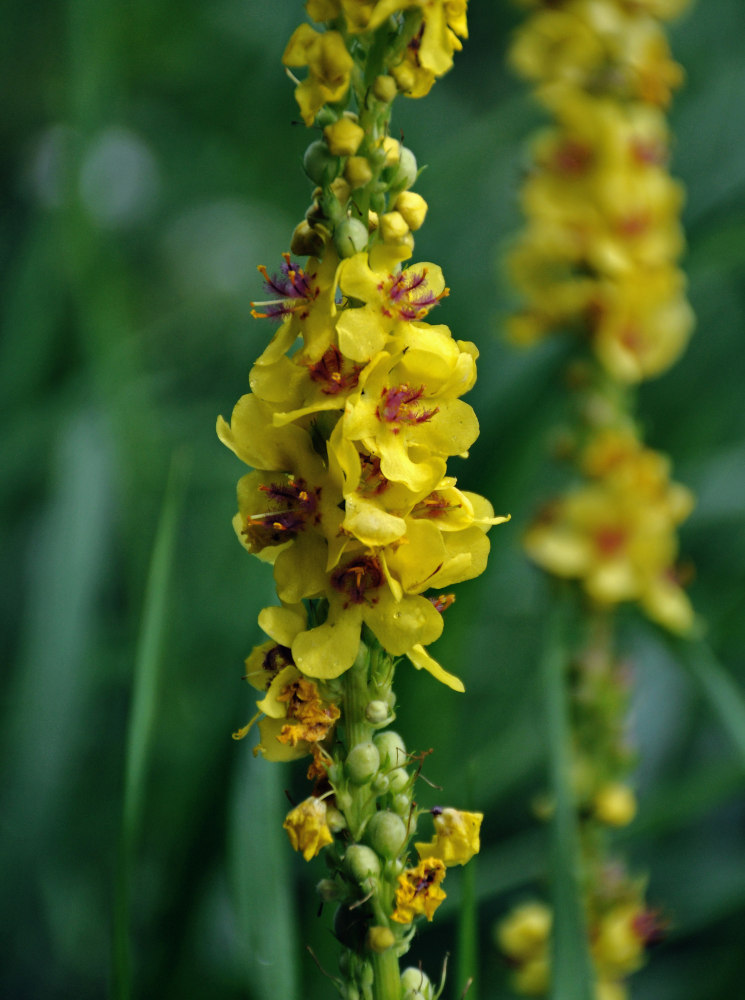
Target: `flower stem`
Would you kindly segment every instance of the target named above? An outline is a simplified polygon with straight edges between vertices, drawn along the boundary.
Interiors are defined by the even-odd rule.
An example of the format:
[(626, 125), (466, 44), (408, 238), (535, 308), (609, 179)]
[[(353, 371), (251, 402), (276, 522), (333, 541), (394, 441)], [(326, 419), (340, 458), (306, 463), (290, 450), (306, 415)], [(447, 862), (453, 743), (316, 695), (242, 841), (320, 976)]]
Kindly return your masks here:
[(372, 955), (372, 962), (374, 974), (373, 987), (374, 1000), (400, 1000), (401, 994), (401, 983), (398, 959), (393, 948), (382, 953)]

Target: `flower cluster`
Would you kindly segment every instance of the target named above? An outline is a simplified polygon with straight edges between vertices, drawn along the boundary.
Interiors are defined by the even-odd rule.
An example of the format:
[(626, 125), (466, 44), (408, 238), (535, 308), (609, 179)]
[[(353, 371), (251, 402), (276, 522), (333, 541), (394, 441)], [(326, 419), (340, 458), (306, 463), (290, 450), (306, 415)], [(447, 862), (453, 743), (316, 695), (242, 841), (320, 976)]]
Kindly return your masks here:
[(558, 3), (535, 1), (533, 14), (518, 31), (510, 55), (515, 69), (536, 85), (536, 93), (555, 121), (534, 140), (531, 167), (521, 193), (527, 222), (508, 263), (524, 301), (524, 309), (509, 319), (511, 338), (529, 344), (551, 332), (572, 331), (582, 358), (574, 363), (571, 381), (581, 422), (574, 451), (582, 483), (544, 510), (525, 541), (533, 560), (560, 577), (580, 580), (590, 598), (603, 607), (636, 600), (651, 619), (674, 631), (685, 634), (693, 624), (693, 611), (679, 584), (676, 531), (693, 506), (689, 491), (670, 482), (668, 459), (643, 446), (633, 420), (631, 387), (668, 369), (683, 351), (694, 323), (678, 261), (684, 242), (679, 216), (684, 193), (667, 171), (669, 136), (663, 112), (683, 73), (672, 59), (660, 19), (675, 16), (685, 5), (677, 0), (562, 0)]
[(441, 884), (448, 866), (463, 864), (478, 851), (481, 814), (435, 807), (433, 841), (414, 844), (419, 862), (408, 863), (421, 811), (412, 797), (422, 758), (408, 753), (401, 737), (387, 728), (394, 719), (393, 668), (400, 657), (459, 692), (464, 684), (435, 660), (427, 648), (442, 633), (444, 612), (455, 600), (448, 588), (483, 572), (489, 550), (488, 529), (503, 521), (484, 498), (460, 489), (447, 464), (453, 456), (465, 456), (479, 433), (475, 413), (462, 398), (475, 383), (478, 351), (472, 342), (455, 339), (447, 326), (430, 322), (430, 314), (448, 293), (441, 268), (432, 262), (411, 263), (415, 232), (424, 222), (428, 204), (412, 188), (419, 172), (414, 154), (389, 134), (391, 103), (398, 92), (419, 98), (450, 65), (466, 34), (465, 0), (307, 0), (306, 9), (322, 30), (303, 23), (292, 35), (282, 59), (287, 67), (308, 71), (294, 92), (304, 121), (320, 130), (302, 160), (313, 185), (312, 201), (276, 273), (259, 267), (268, 297), (252, 304), (254, 317), (279, 324), (250, 371), (250, 392), (237, 401), (230, 422), (218, 418), (217, 435), (251, 470), (239, 482), (234, 528), (242, 547), (272, 567), (279, 604), (262, 609), (258, 623), (267, 637), (246, 660), (246, 679), (262, 693), (253, 720), (234, 735), (240, 739), (258, 722), (258, 753), (279, 762), (310, 755), (311, 794), (287, 814), (284, 825), (293, 848), (309, 861), (323, 850), (331, 873), (317, 888), (323, 900), (338, 904), (333, 931), (344, 948), (339, 989), (343, 997), (374, 996), (439, 996), (420, 970), (397, 970), (420, 915), (429, 920), (445, 895)]
[[(340, 261), (331, 250), (323, 262), (312, 257), (305, 269), (289, 260), (284, 274), (269, 280), (274, 289), (293, 279), (285, 299), (287, 316), (249, 375), (253, 391), (239, 400), (229, 425), (222, 418), (217, 425), (220, 439), (255, 470), (240, 480), (234, 529), (245, 548), (271, 564), (281, 606), (263, 610), (261, 626), (306, 679), (333, 680), (353, 665), (364, 623), (389, 654), (408, 658), (457, 690), (463, 686), (431, 657), (425, 647), (442, 633), (443, 616), (426, 592), (449, 587), (483, 572), (488, 551), (487, 529), (499, 520), (485, 499), (459, 489), (445, 467), (448, 457), (465, 454), (479, 432), (473, 409), (459, 398), (474, 384), (477, 351), (472, 343), (455, 340), (446, 326), (427, 324), (424, 318), (446, 290), (439, 267), (427, 263), (402, 268), (396, 263), (403, 247), (383, 244)], [(308, 620), (303, 600), (323, 603), (323, 620)], [(292, 297), (302, 275), (304, 298)]]
[[(528, 556), (557, 578), (577, 581), (582, 588), (584, 621), (575, 651), (562, 664), (569, 714), (572, 765), (570, 779), (578, 832), (582, 893), (598, 1000), (625, 1000), (625, 978), (642, 964), (646, 947), (661, 931), (643, 901), (643, 884), (629, 877), (610, 852), (612, 830), (633, 822), (637, 804), (629, 779), (635, 757), (626, 731), (631, 673), (617, 654), (614, 611), (621, 602), (633, 601), (656, 623), (677, 634), (691, 633), (695, 618), (678, 564), (678, 528), (694, 506), (691, 492), (671, 480), (669, 459), (643, 444), (634, 414), (634, 386), (667, 370), (684, 349), (694, 323), (678, 261), (684, 244), (679, 215), (684, 193), (666, 171), (670, 139), (663, 113), (683, 73), (672, 59), (660, 21), (680, 13), (685, 0), (522, 0), (532, 13), (517, 33), (510, 54), (514, 68), (535, 85), (537, 97), (554, 119), (533, 141), (531, 166), (521, 193), (526, 223), (508, 263), (524, 307), (508, 321), (512, 340), (530, 345), (552, 332), (572, 334), (574, 352), (569, 368), (574, 424), (563, 436), (563, 456), (574, 464), (574, 483), (541, 510), (523, 538)], [(550, 990), (549, 941), (552, 915), (541, 903), (516, 909), (499, 927), (496, 939), (514, 969), (514, 987), (520, 993), (539, 996)], [(553, 812), (551, 799), (539, 804), (545, 818)]]
[(683, 3), (629, 3), (624, 0), (569, 0), (561, 3), (541, 3), (516, 37), (511, 56), (515, 69), (537, 85), (538, 95), (554, 116), (555, 124), (540, 134), (534, 143), (531, 172), (523, 188), (522, 201), (528, 224), (511, 259), (512, 275), (525, 300), (525, 309), (510, 321), (513, 339), (530, 343), (551, 331), (571, 330), (586, 340), (612, 379), (631, 384), (665, 371), (685, 348), (694, 320), (685, 295), (685, 280), (676, 263), (684, 245), (679, 216), (684, 194), (667, 172), (669, 137), (663, 111), (681, 77), (657, 18), (674, 15)]
[(668, 459), (641, 444), (631, 428), (597, 430), (580, 457), (580, 468), (585, 481), (545, 508), (525, 536), (525, 548), (532, 559), (556, 576), (581, 580), (587, 595), (599, 605), (607, 607), (628, 600), (637, 600), (650, 618), (672, 631), (686, 633), (694, 623), (691, 604), (676, 578), (674, 567), (677, 556), (676, 526), (687, 517), (693, 505), (693, 495), (684, 486), (670, 481)]
[[(629, 882), (618, 872), (608, 873), (606, 895), (596, 898), (589, 925), (592, 961), (597, 977), (594, 996), (598, 1000), (628, 1000), (629, 992), (624, 980), (643, 965), (646, 950), (660, 940), (666, 925), (656, 912), (648, 909), (643, 902), (641, 886)], [(516, 907), (496, 928), (497, 943), (512, 967), (512, 983), (516, 992), (529, 996), (541, 996), (547, 993), (550, 980), (550, 962), (549, 943), (553, 920), (550, 908), (539, 902), (527, 902)]]

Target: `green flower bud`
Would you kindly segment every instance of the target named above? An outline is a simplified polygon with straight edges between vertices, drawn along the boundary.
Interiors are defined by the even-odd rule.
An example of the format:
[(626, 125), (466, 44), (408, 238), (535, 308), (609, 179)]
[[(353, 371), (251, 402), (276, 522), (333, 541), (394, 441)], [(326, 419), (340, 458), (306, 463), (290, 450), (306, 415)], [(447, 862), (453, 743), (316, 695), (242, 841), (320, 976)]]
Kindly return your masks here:
[(391, 76), (385, 75), (377, 76), (373, 83), (373, 92), (376, 98), (382, 102), (389, 103), (395, 98), (398, 90), (396, 82)]
[(375, 744), (379, 752), (382, 765), (395, 768), (402, 766), (406, 763), (407, 758), (405, 745), (400, 735), (390, 730), (385, 732), (377, 734), (374, 738)]
[(346, 820), (342, 813), (336, 808), (328, 806), (326, 814), (326, 823), (332, 833), (336, 833), (346, 828)]
[(345, 895), (344, 891), (334, 879), (324, 878), (317, 883), (316, 890), (322, 901), (328, 903), (340, 900)]
[(401, 984), (402, 1000), (432, 1000), (433, 995), (432, 984), (428, 977), (421, 969), (413, 967), (407, 967), (401, 975)]
[(373, 700), (366, 705), (365, 714), (368, 721), (374, 724), (382, 724), (387, 720), (390, 714), (387, 703), (381, 700)]
[(381, 953), (387, 950), (395, 944), (396, 939), (394, 934), (388, 927), (378, 926), (370, 927), (368, 934), (368, 946), (373, 952)]
[(396, 768), (388, 774), (389, 790), (394, 793), (402, 792), (409, 784), (410, 780), (410, 776), (404, 768)]
[(365, 845), (353, 844), (347, 848), (344, 859), (345, 870), (360, 884), (364, 883), (370, 878), (377, 878), (380, 873), (380, 861), (375, 851)]
[(359, 219), (349, 218), (339, 223), (334, 232), (334, 242), (337, 251), (342, 258), (352, 256), (357, 253), (364, 251), (367, 247), (369, 236), (367, 228)]
[(406, 147), (401, 145), (398, 162), (391, 172), (389, 180), (392, 188), (403, 190), (410, 188), (415, 182), (417, 178), (418, 170), (416, 158), (413, 152)]
[(340, 811), (345, 811), (352, 807), (352, 794), (347, 790), (341, 790), (336, 787), (336, 801)]
[(373, 780), (372, 785), (374, 791), (379, 795), (385, 794), (389, 788), (389, 779), (385, 774), (378, 773)]
[(346, 762), (345, 767), (348, 778), (354, 785), (361, 785), (370, 781), (377, 772), (380, 766), (380, 754), (376, 745), (372, 742), (364, 742), (356, 745), (349, 751)]
[(398, 814), (403, 816), (409, 813), (411, 806), (411, 797), (405, 793), (400, 793), (393, 796), (391, 803), (392, 809)]
[(341, 172), (341, 162), (339, 158), (331, 153), (326, 143), (321, 140), (316, 140), (307, 147), (303, 159), (303, 168), (306, 174), (312, 182), (320, 186), (327, 185)]
[(407, 838), (407, 828), (401, 817), (390, 811), (386, 810), (377, 813), (371, 817), (367, 825), (366, 836), (374, 850), (383, 857), (389, 859), (395, 858), (403, 848)]

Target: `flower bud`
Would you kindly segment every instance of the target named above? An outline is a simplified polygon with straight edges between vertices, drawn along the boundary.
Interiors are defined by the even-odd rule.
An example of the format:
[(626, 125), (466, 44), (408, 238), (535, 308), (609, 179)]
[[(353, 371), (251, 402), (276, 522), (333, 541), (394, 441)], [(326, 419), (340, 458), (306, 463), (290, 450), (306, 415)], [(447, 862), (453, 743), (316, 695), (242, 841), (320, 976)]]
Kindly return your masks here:
[(395, 944), (396, 938), (390, 928), (381, 926), (376, 926), (369, 928), (367, 941), (369, 949), (377, 953), (381, 953), (387, 950)]
[(387, 776), (379, 772), (373, 779), (372, 786), (376, 794), (381, 795), (386, 793), (389, 788), (389, 780)]
[(373, 174), (368, 159), (363, 156), (350, 156), (347, 160), (344, 171), (344, 175), (352, 190), (364, 187), (372, 180)]
[(387, 703), (381, 700), (373, 700), (366, 705), (365, 714), (368, 721), (374, 724), (380, 724), (386, 721), (389, 716), (389, 711)]
[(407, 760), (406, 747), (400, 735), (394, 731), (388, 730), (375, 736), (374, 741), (378, 749), (382, 765), (395, 768), (400, 767), (405, 764)]
[(613, 782), (602, 786), (596, 795), (593, 803), (595, 815), (602, 823), (615, 827), (622, 827), (631, 823), (636, 814), (636, 800), (632, 789), (620, 782)]
[(395, 813), (403, 816), (408, 814), (411, 808), (411, 800), (410, 795), (402, 792), (394, 795), (391, 801), (391, 806)]
[(382, 146), (385, 156), (384, 165), (387, 167), (394, 166), (399, 163), (400, 156), (401, 144), (394, 138), (388, 136), (383, 139)]
[(416, 84), (416, 74), (413, 68), (408, 61), (404, 60), (396, 66), (391, 69), (391, 73), (394, 78), (399, 90), (404, 93), (413, 90)]
[(332, 833), (336, 833), (346, 828), (347, 823), (343, 814), (336, 808), (331, 807), (327, 807), (326, 820), (328, 826)]
[(390, 103), (396, 96), (398, 88), (395, 79), (388, 75), (380, 75), (373, 81), (373, 94), (377, 99), (386, 103)]
[(380, 766), (380, 756), (377, 746), (372, 742), (365, 742), (356, 745), (348, 753), (345, 766), (346, 773), (350, 781), (356, 785), (361, 785), (370, 781), (377, 772)]
[(432, 1000), (433, 994), (432, 984), (429, 978), (421, 969), (413, 967), (408, 967), (401, 973), (401, 986), (402, 1000)]
[(394, 793), (402, 792), (408, 785), (410, 781), (410, 776), (404, 768), (396, 768), (387, 775), (389, 783), (389, 790)]
[(356, 153), (364, 137), (364, 130), (355, 122), (345, 116), (324, 128), (323, 133), (330, 152), (335, 156), (349, 156)]
[(313, 183), (321, 186), (330, 183), (340, 172), (341, 164), (340, 159), (332, 154), (326, 144), (321, 140), (316, 140), (309, 145), (305, 152), (303, 159), (303, 167), (306, 174)]
[(406, 147), (401, 146), (398, 163), (390, 178), (391, 186), (401, 190), (408, 189), (415, 183), (418, 173), (418, 168), (416, 158), (413, 152)]
[(428, 207), (424, 198), (420, 195), (414, 192), (406, 190), (400, 193), (396, 199), (394, 206), (396, 211), (400, 213), (411, 230), (416, 230), (420, 228), (424, 221), (426, 216)]
[(334, 241), (336, 249), (340, 257), (350, 257), (366, 249), (368, 241), (368, 230), (359, 219), (349, 218), (341, 222), (336, 228), (334, 234)]
[(548, 990), (550, 979), (550, 969), (547, 957), (543, 955), (523, 963), (514, 971), (512, 979), (514, 990), (522, 995), (535, 996), (544, 995)]
[(295, 229), (293, 233), (290, 248), (291, 253), (296, 256), (320, 256), (323, 250), (324, 242), (320, 234), (313, 229), (305, 219)]
[(406, 237), (409, 232), (409, 228), (403, 216), (397, 211), (382, 214), (379, 221), (381, 235), (385, 243), (399, 243)]
[(532, 902), (519, 906), (500, 922), (496, 930), (496, 936), (500, 949), (510, 958), (522, 962), (542, 951), (550, 935), (552, 924), (552, 912), (547, 906), (539, 902)]
[(343, 206), (348, 201), (351, 189), (348, 183), (343, 177), (339, 176), (330, 184), (330, 189), (332, 193)]
[(344, 858), (344, 864), (347, 872), (358, 883), (368, 889), (367, 880), (371, 878), (377, 878), (380, 873), (380, 862), (376, 853), (369, 847), (359, 844), (352, 844), (347, 848)]
[(404, 846), (407, 836), (407, 828), (401, 817), (390, 811), (386, 810), (377, 813), (369, 820), (366, 831), (366, 836), (374, 850), (383, 857), (389, 859), (395, 858)]
[(324, 878), (319, 881), (316, 886), (316, 890), (322, 901), (328, 903), (338, 901), (344, 894), (339, 885), (334, 879)]

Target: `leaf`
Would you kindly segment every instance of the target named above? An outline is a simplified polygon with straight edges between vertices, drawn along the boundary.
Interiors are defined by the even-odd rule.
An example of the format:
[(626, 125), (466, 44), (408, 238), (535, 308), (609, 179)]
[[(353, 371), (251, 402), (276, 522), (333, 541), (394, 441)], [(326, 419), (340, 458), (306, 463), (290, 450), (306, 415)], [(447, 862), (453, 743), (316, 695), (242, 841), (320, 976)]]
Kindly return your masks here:
[(571, 785), (571, 752), (566, 680), (568, 653), (564, 634), (565, 614), (563, 605), (559, 604), (554, 610), (548, 625), (545, 650), (542, 664), (548, 736), (550, 783), (555, 806), (552, 821), (552, 895), (554, 914), (554, 927), (552, 943), (552, 1000), (592, 1000), (594, 992), (594, 977), (589, 955), (586, 923), (581, 890), (581, 868), (577, 819)]

